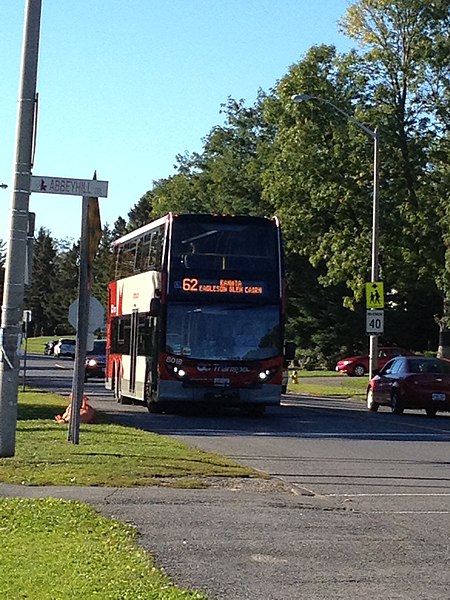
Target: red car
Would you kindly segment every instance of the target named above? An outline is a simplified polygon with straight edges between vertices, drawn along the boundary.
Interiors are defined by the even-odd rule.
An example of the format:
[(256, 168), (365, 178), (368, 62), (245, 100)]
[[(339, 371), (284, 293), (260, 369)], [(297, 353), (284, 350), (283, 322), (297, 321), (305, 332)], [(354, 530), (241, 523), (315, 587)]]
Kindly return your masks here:
[[(337, 362), (336, 371), (347, 374), (350, 376), (362, 376), (369, 372), (369, 355), (359, 355), (341, 359)], [(399, 356), (414, 356), (415, 354), (408, 350), (398, 347), (378, 347), (377, 369), (381, 368), (394, 357)]]
[(438, 411), (450, 411), (450, 362), (446, 360), (417, 356), (415, 357), (399, 357), (395, 358), (385, 365), (371, 380), (367, 389), (367, 409), (376, 412), (381, 404), (389, 406), (394, 414), (402, 414), (405, 409), (424, 409), (429, 416), (435, 416)]

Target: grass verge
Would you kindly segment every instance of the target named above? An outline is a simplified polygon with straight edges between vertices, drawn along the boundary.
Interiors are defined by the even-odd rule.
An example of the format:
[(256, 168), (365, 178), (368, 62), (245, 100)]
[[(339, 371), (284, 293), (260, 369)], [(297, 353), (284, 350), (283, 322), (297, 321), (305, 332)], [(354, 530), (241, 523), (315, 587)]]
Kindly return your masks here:
[(198, 592), (180, 589), (173, 585), (165, 574), (155, 567), (152, 557), (136, 544), (136, 531), (131, 526), (99, 516), (93, 509), (81, 503), (49, 498), (35, 500), (15, 499), (0, 499), (0, 597), (6, 599), (32, 598), (42, 600), (83, 600), (95, 598), (99, 600), (206, 600), (205, 596)]
[(80, 442), (77, 446), (67, 441), (67, 426), (54, 422), (55, 415), (63, 413), (66, 407), (67, 400), (55, 394), (38, 391), (20, 392), (16, 442), (16, 455), (10, 458), (0, 458), (0, 482), (27, 485), (77, 485), (123, 487), (157, 485), (161, 483), (178, 487), (206, 487), (208, 477), (261, 477), (260, 473), (221, 456), (196, 449), (168, 437), (133, 428), (106, 422), (100, 413), (97, 424), (81, 424), (80, 429)]
[[(324, 383), (323, 380), (316, 382), (312, 381), (310, 372), (300, 372), (297, 385), (289, 381), (288, 387), (288, 391), (298, 394), (305, 395), (331, 397), (342, 396), (365, 400), (368, 381), (367, 377), (355, 378), (334, 375), (332, 380), (330, 376), (330, 384)], [(302, 381), (302, 377), (307, 377), (309, 381)]]

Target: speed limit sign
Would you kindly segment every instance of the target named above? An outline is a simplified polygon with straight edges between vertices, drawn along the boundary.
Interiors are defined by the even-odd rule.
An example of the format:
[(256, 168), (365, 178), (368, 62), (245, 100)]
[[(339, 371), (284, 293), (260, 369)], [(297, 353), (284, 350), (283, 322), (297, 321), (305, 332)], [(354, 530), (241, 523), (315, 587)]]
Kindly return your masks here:
[(384, 330), (384, 310), (367, 310), (366, 317), (366, 333), (370, 335), (375, 335), (382, 334)]

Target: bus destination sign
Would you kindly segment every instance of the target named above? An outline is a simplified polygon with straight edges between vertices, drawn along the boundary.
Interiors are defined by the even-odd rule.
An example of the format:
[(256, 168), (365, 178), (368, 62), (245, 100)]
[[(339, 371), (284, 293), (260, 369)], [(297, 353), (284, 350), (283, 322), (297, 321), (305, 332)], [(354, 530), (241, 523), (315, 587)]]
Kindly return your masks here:
[(180, 281), (174, 281), (174, 289), (190, 293), (213, 293), (231, 294), (254, 295), (264, 294), (264, 285), (260, 282), (250, 282), (237, 279), (228, 279), (206, 280), (193, 277), (194, 278), (184, 278)]

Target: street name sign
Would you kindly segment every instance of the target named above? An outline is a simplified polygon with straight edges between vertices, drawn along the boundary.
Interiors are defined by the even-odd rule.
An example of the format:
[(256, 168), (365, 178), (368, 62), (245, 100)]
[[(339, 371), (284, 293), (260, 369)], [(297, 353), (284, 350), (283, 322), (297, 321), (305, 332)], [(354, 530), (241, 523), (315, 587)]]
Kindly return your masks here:
[(68, 178), (43, 176), (32, 176), (30, 191), (40, 193), (77, 196), (92, 197), (107, 197), (108, 193), (108, 181), (88, 180)]
[(378, 335), (383, 333), (384, 329), (384, 310), (367, 310), (366, 315), (366, 333), (370, 335)]

